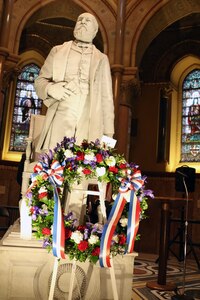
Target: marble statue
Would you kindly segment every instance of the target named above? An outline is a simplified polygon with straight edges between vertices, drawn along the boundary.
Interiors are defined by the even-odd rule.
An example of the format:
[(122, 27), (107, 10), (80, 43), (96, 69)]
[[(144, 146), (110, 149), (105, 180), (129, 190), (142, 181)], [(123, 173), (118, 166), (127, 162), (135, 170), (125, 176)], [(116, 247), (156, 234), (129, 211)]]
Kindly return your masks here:
[(76, 138), (76, 143), (79, 144), (84, 139), (94, 142), (97, 138), (101, 139), (102, 135), (106, 135), (112, 137), (114, 133), (114, 110), (111, 75), (108, 57), (96, 48), (92, 42), (98, 30), (98, 24), (95, 17), (89, 13), (83, 13), (78, 18), (74, 30), (74, 36), (75, 40), (66, 42), (64, 44), (53, 47), (45, 61), (38, 76), (35, 81), (35, 88), (38, 96), (48, 108), (46, 116), (45, 124), (38, 143), (37, 152), (54, 148), (56, 144), (62, 141), (64, 136)]

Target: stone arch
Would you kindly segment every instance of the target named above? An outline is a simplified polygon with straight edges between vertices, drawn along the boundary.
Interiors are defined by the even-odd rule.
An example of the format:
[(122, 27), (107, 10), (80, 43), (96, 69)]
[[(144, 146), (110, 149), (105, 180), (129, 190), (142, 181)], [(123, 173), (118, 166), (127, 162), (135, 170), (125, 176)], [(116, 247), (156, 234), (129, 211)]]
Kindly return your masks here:
[(190, 14), (191, 13), (200, 12), (200, 3), (196, 2), (192, 2), (188, 0), (181, 1), (170, 1), (166, 4), (163, 4), (156, 12), (154, 10), (150, 19), (149, 18), (149, 13), (138, 27), (140, 30), (136, 29), (139, 35), (132, 42), (131, 53), (130, 51), (131, 59), (131, 65), (136, 65), (137, 67), (140, 63), (145, 51), (148, 47), (153, 39), (168, 26), (172, 24), (176, 21)]
[[(107, 13), (114, 21), (113, 15), (113, 11), (111, 10), (108, 11), (109, 7), (104, 4), (105, 7), (100, 11), (98, 7), (95, 10), (95, 3), (92, 3), (92, 7), (89, 6), (88, 3), (83, 3), (83, 1), (77, 0), (75, 1), (69, 0), (66, 2), (59, 0), (54, 1), (52, 0), (44, 0), (42, 4), (39, 0), (33, 6), (27, 5), (26, 10), (22, 11), (19, 7), (15, 7), (13, 11), (21, 11), (21, 16), (15, 18), (15, 23), (12, 29), (13, 38), (10, 43), (14, 43), (11, 47), (14, 53), (18, 53), (21, 34), (28, 21), (32, 18), (34, 14), (39, 15), (43, 8), (51, 4), (54, 9), (52, 9), (52, 15), (61, 17), (59, 16), (67, 17), (67, 16), (75, 22), (79, 14), (85, 11), (87, 11), (95, 15), (98, 21), (99, 25), (99, 30), (100, 30), (103, 43), (104, 52), (108, 54), (109, 50), (109, 40), (108, 35), (109, 29), (105, 27), (107, 26), (102, 18), (102, 14)], [(55, 9), (55, 8), (58, 3), (60, 3), (59, 7), (68, 7), (64, 11), (65, 14), (63, 15), (63, 9)]]

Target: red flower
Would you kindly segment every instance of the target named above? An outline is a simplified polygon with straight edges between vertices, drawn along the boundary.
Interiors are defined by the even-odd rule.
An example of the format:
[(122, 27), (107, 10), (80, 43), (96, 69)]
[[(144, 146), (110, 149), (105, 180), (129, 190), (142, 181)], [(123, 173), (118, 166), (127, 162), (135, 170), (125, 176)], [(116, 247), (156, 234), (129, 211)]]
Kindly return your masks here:
[(118, 168), (117, 168), (114, 166), (110, 166), (109, 169), (109, 171), (115, 174), (119, 173), (118, 172)]
[(98, 153), (96, 155), (97, 162), (100, 163), (103, 161), (103, 157), (102, 154)]
[(82, 225), (80, 225), (77, 227), (77, 231), (78, 230), (82, 232), (85, 230), (86, 226)]
[(88, 242), (86, 241), (81, 241), (78, 245), (78, 249), (82, 252), (84, 252), (88, 247)]
[(120, 235), (119, 236), (119, 245), (124, 245), (126, 242), (126, 236), (122, 234)]
[(69, 228), (65, 228), (65, 240), (69, 239), (71, 237), (72, 233), (72, 232)]
[(35, 208), (34, 207), (30, 207), (30, 213), (33, 214), (34, 214)]
[(84, 152), (78, 151), (77, 152), (77, 160), (79, 161), (83, 161), (84, 159)]
[(51, 230), (50, 229), (45, 227), (45, 228), (42, 229), (42, 234), (45, 235), (50, 235), (51, 234)]
[(39, 193), (38, 197), (40, 198), (38, 199), (41, 199), (45, 197), (47, 197), (48, 193), (46, 192), (41, 192), (43, 193)]
[(126, 168), (126, 164), (122, 163), (119, 165), (120, 170), (121, 169), (125, 169)]
[(97, 248), (94, 248), (91, 254), (93, 256), (99, 256), (100, 252), (100, 247), (95, 247)]
[(93, 172), (89, 169), (84, 169), (82, 172), (86, 175), (92, 174), (90, 173)]

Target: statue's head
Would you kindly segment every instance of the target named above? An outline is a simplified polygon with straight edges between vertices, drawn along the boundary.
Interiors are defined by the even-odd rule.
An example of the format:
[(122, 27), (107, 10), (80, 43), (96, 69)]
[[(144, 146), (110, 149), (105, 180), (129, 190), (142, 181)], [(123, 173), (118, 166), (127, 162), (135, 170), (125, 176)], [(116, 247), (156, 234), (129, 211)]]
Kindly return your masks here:
[(96, 35), (98, 30), (98, 24), (96, 19), (92, 14), (88, 13), (83, 13), (78, 17), (74, 30), (74, 37), (78, 40), (84, 42), (91, 43)]

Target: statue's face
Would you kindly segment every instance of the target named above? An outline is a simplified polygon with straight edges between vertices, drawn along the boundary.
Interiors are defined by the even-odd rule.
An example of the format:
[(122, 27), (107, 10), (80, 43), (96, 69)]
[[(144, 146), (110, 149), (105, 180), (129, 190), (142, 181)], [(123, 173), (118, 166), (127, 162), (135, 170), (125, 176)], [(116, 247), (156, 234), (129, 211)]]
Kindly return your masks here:
[(83, 13), (78, 17), (75, 28), (74, 29), (74, 37), (78, 40), (82, 41), (83, 42), (91, 43), (94, 38), (95, 37), (98, 30), (98, 24), (94, 16), (88, 13)]

